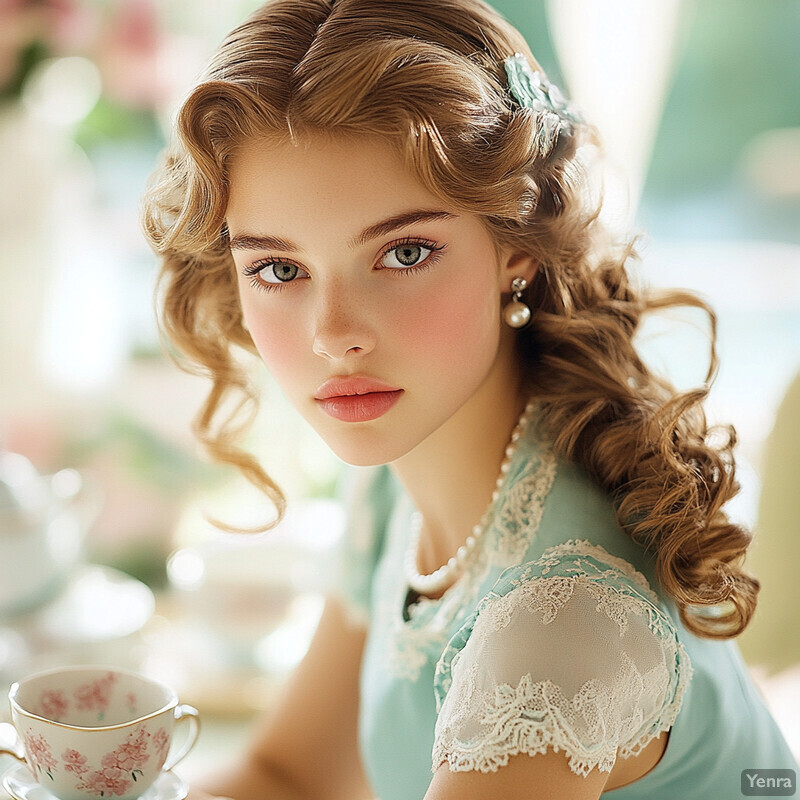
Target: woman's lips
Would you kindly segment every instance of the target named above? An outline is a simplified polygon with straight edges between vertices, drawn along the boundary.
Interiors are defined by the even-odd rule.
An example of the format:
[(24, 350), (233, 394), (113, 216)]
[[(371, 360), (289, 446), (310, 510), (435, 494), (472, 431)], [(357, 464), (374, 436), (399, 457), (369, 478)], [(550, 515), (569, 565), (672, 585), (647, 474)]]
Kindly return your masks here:
[(342, 376), (330, 379), (319, 387), (314, 399), (323, 411), (333, 418), (347, 422), (362, 422), (376, 419), (384, 415), (399, 399), (404, 391), (378, 380), (364, 376)]

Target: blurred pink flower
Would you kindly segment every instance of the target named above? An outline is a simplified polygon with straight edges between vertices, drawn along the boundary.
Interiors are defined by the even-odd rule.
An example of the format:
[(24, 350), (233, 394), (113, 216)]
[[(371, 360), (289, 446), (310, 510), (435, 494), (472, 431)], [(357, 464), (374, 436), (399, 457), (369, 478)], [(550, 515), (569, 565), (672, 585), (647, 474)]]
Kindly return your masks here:
[(135, 107), (150, 108), (159, 105), (168, 90), (168, 80), (159, 66), (166, 46), (166, 40), (159, 27), (157, 9), (153, 0), (119, 0), (114, 9), (102, 37), (98, 40), (94, 56), (102, 75), (104, 88), (107, 94), (121, 104)]
[(97, 36), (99, 19), (97, 9), (92, 4), (75, 0), (0, 0), (0, 88), (6, 85), (16, 76), (21, 64), (21, 57), (24, 50), (37, 41), (45, 48), (45, 55), (70, 55), (86, 49)]
[(47, 17), (48, 39), (54, 51), (60, 55), (71, 55), (85, 51), (99, 35), (101, 19), (97, 5), (80, 0), (46, 0), (45, 4)]

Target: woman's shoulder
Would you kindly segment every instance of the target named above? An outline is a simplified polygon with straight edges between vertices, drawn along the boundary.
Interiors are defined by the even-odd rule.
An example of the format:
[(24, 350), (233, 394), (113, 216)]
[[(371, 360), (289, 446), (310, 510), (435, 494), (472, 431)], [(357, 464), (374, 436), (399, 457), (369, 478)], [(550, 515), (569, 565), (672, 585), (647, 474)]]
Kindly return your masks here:
[(587, 540), (575, 539), (547, 549), (539, 557), (505, 569), (449, 644), (437, 665), (435, 687), (439, 713), (436, 763), (448, 762), (453, 769), (496, 769), (517, 752), (544, 752), (549, 747), (567, 752), (572, 770), (585, 775), (593, 767), (609, 772), (616, 758), (638, 753), (654, 738), (673, 725), (692, 675), (691, 663), (670, 616), (666, 614), (646, 578), (629, 563)]
[(498, 499), (494, 517), (493, 536), (489, 543), (495, 563), (509, 567), (519, 563), (535, 561), (546, 549), (560, 546), (571, 540), (586, 541), (631, 564), (651, 582), (655, 582), (654, 559), (623, 530), (618, 521), (612, 499), (592, 478), (582, 466), (558, 454), (548, 439), (533, 426), (518, 449)]
[(337, 493), (346, 510), (346, 525), (339, 544), (335, 551), (330, 572), (330, 590), (344, 601), (354, 615), (364, 619), (368, 617), (371, 600), (373, 572), (383, 550), (387, 530), (399, 489), (387, 466), (350, 468), (343, 472), (337, 489)]

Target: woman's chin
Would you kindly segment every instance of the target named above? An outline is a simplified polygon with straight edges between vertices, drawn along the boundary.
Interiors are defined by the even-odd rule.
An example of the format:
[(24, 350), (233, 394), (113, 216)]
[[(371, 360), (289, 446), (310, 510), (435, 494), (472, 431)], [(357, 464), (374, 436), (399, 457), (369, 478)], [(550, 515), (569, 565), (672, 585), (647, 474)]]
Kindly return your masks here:
[(408, 443), (383, 435), (378, 435), (373, 431), (358, 431), (354, 430), (334, 434), (329, 430), (320, 430), (318, 427), (317, 432), (330, 449), (340, 460), (349, 465), (360, 467), (378, 466), (388, 464), (400, 458), (408, 452), (411, 448)]
[(350, 466), (363, 467), (367, 467), (384, 465), (396, 460), (399, 456), (392, 456), (388, 455), (380, 449), (372, 448), (355, 448), (344, 445), (337, 447), (330, 446), (333, 453), (342, 461)]

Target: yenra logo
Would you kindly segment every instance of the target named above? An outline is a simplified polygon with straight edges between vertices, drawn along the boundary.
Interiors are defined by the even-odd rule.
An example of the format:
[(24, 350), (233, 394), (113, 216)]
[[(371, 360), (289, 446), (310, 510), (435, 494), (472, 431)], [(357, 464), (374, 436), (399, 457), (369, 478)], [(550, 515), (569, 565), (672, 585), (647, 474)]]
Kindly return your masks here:
[(792, 769), (748, 769), (741, 772), (741, 791), (743, 796), (781, 796), (785, 797), (794, 796), (796, 792), (796, 772)]

